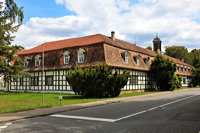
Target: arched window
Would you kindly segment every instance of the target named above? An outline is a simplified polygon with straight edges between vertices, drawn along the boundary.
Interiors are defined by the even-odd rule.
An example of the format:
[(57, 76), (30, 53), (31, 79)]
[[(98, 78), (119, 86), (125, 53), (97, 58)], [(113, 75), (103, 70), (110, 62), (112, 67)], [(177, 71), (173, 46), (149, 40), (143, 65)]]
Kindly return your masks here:
[(84, 63), (85, 62), (85, 58), (86, 54), (85, 50), (80, 48), (77, 52), (78, 56), (78, 63)]
[(41, 62), (41, 56), (39, 55), (38, 54), (35, 58), (35, 67), (39, 67)]
[(63, 54), (63, 60), (65, 65), (69, 64), (70, 60), (70, 52), (69, 51), (65, 51)]

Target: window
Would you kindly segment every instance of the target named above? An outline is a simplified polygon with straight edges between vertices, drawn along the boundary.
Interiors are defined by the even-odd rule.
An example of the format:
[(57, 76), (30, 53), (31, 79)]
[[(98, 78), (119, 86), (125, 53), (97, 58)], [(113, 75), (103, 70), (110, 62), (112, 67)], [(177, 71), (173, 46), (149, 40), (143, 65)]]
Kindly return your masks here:
[(128, 64), (128, 52), (126, 50), (125, 55), (125, 64)]
[(126, 65), (127, 63), (128, 65), (128, 52), (126, 51), (121, 53), (121, 57), (122, 57)]
[(136, 66), (140, 66), (140, 55), (134, 55), (134, 61), (136, 65)]
[(186, 78), (183, 77), (182, 80), (183, 78), (183, 84), (186, 84)]
[(129, 84), (132, 85), (137, 85), (138, 83), (138, 76), (132, 75), (131, 75), (129, 80)]
[(49, 86), (52, 85), (53, 85), (53, 76), (46, 76), (45, 79), (45, 85)]
[(182, 67), (182, 72), (184, 72), (184, 67)]
[(18, 79), (21, 80), (19, 82), (20, 86), (23, 86), (23, 78)]
[(28, 67), (29, 66), (30, 58), (26, 57), (24, 59), (24, 67)]
[(39, 79), (38, 77), (31, 77), (30, 80), (31, 84), (30, 82), (31, 86), (37, 86), (39, 82), (38, 78)]
[(85, 57), (86, 53), (85, 50), (80, 48), (77, 52), (78, 56), (78, 63), (84, 63), (85, 61)]
[(144, 57), (143, 59), (145, 64), (146, 64), (147, 67), (149, 67), (149, 62), (150, 58), (148, 57)]
[(181, 71), (181, 67), (179, 65), (178, 67), (178, 71), (180, 72)]
[(63, 53), (64, 63), (65, 65), (69, 64), (70, 60), (70, 52), (67, 51)]
[(41, 56), (39, 55), (38, 54), (35, 58), (35, 67), (39, 67), (41, 62)]

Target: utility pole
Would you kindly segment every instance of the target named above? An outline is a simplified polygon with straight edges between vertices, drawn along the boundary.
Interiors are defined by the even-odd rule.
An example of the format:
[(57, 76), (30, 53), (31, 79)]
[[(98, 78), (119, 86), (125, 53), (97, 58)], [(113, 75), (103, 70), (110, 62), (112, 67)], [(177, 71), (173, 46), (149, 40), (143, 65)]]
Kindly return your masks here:
[(42, 103), (44, 106), (44, 44), (43, 42), (42, 49)]

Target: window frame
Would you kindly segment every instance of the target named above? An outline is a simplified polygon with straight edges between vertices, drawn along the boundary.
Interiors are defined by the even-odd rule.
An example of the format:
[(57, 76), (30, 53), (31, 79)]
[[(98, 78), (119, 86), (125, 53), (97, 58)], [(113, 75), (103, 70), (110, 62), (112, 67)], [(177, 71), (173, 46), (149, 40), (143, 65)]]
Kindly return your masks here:
[(19, 85), (22, 86), (23, 86), (23, 85), (24, 80), (22, 76), (20, 79), (19, 77)]
[(139, 82), (138, 78), (138, 75), (131, 75), (129, 79), (129, 85), (138, 85), (138, 80)]
[(150, 67), (150, 63), (148, 62), (150, 62), (150, 58), (148, 57), (143, 57), (144, 62), (147, 67)]
[(30, 58), (26, 57), (24, 59), (24, 67), (27, 68), (28, 67), (30, 62)]
[(35, 67), (39, 67), (41, 64), (41, 56), (39, 55), (38, 54), (35, 58)]
[(80, 48), (79, 48), (77, 52), (78, 59), (77, 63), (78, 61), (78, 64), (83, 64), (85, 62), (86, 56), (86, 51), (84, 49)]
[(134, 55), (134, 61), (137, 67), (138, 66), (139, 68), (140, 64), (140, 55)]
[[(53, 81), (54, 83), (53, 76), (54, 75), (49, 75), (45, 76), (45, 86), (53, 86)], [(48, 79), (49, 78), (51, 82), (49, 84)]]
[(70, 64), (70, 52), (69, 51), (65, 51), (63, 54), (63, 64), (66, 65)]
[(38, 76), (36, 77), (32, 76), (34, 77), (30, 77), (30, 85), (33, 86), (38, 86), (39, 84), (39, 77)]
[(124, 60), (125, 64), (128, 64), (128, 53), (129, 52), (125, 51), (125, 55)]

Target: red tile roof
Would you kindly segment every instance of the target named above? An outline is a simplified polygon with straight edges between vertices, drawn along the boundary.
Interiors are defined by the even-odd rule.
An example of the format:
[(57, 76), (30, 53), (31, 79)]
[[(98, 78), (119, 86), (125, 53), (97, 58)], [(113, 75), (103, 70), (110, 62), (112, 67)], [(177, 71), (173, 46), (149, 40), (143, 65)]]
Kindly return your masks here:
[[(100, 43), (106, 43), (112, 46), (118, 47), (119, 48), (128, 50), (140, 53), (154, 57), (158, 54), (154, 52), (154, 51), (143, 48), (130, 43), (119, 39), (112, 40), (110, 37), (100, 34), (97, 34), (93, 35), (85, 36), (83, 37), (73, 38), (61, 40), (49, 42), (44, 43), (44, 51), (52, 51), (67, 48), (81, 46), (90, 45)], [(31, 49), (20, 52), (19, 55), (24, 55), (36, 53), (41, 53), (42, 51), (42, 44), (40, 45), (35, 47)], [(192, 66), (177, 59), (164, 55), (165, 57), (173, 61), (178, 64), (183, 65), (190, 67), (192, 67)]]
[(190, 67), (194, 67), (178, 59), (165, 55), (163, 55), (164, 57), (172, 61), (177, 64), (186, 66)]
[[(44, 51), (51, 51), (65, 48), (78, 46), (89, 45), (97, 43), (104, 42), (103, 38), (101, 36), (103, 35), (99, 34), (95, 34), (97, 35), (93, 35), (76, 38), (73, 38), (62, 40), (55, 41), (49, 42), (44, 43)], [(26, 51), (22, 52), (21, 55), (35, 53), (41, 53), (42, 51), (42, 46), (43, 44), (40, 45)]]
[[(129, 50), (137, 52), (146, 54), (150, 56), (156, 56), (156, 53), (150, 50), (146, 49), (140, 47), (135, 45), (128, 42), (117, 39), (116, 38), (114, 42), (110, 37), (100, 34), (97, 34), (93, 35), (76, 38), (74, 38), (62, 40), (49, 42), (44, 43), (44, 51), (50, 51), (55, 50), (72, 47), (78, 46), (89, 45), (98, 43), (102, 43), (104, 42), (109, 44), (120, 48)], [(42, 44), (31, 49), (25, 51), (19, 54), (22, 54), (20, 55), (36, 53), (41, 53), (42, 51)]]

